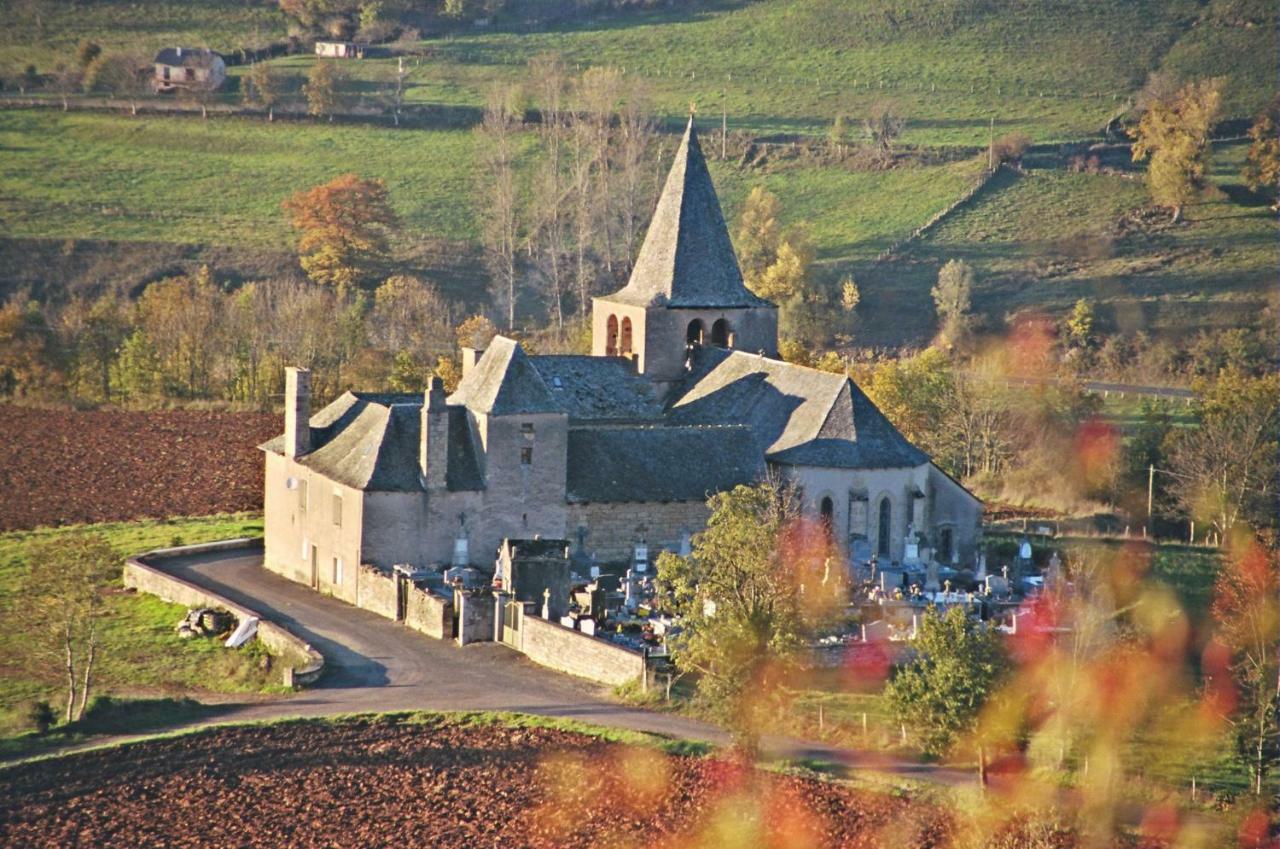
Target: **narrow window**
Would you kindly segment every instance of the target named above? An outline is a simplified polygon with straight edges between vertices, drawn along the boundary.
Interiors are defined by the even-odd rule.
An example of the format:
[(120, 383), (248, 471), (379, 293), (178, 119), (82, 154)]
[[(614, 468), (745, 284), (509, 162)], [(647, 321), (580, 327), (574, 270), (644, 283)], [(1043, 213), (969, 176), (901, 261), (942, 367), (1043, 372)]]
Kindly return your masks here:
[(340, 557), (333, 558), (332, 582), (336, 585), (341, 585), (343, 581), (343, 563)]
[(534, 427), (533, 423), (526, 422), (521, 424), (521, 433), (528, 435), (532, 435), (534, 432)]
[(711, 345), (723, 348), (731, 348), (733, 343), (733, 334), (726, 319), (720, 318), (713, 324), (711, 336)]
[(617, 316), (611, 315), (607, 319), (606, 338), (606, 356), (617, 356), (618, 352), (618, 344), (619, 328)]
[(879, 555), (886, 558), (890, 556), (891, 535), (892, 521), (890, 498), (886, 497), (880, 501), (879, 511), (877, 550)]
[(298, 484), (298, 507), (300, 513), (306, 513), (307, 509), (307, 481), (304, 479), (299, 479)]
[(821, 500), (820, 507), (821, 520), (827, 534), (831, 534), (833, 529), (833, 524), (834, 504), (831, 497), (827, 496)]
[(342, 527), (342, 497), (340, 493), (335, 492), (333, 496), (333, 521), (335, 526)]
[(621, 326), (621, 335), (620, 352), (622, 356), (626, 357), (631, 355), (632, 351), (632, 323), (630, 317), (624, 317)]
[(686, 336), (686, 344), (691, 347), (701, 345), (704, 340), (704, 326), (702, 321), (698, 319), (693, 319), (687, 327)]
[(521, 464), (525, 466), (532, 466), (533, 449), (530, 447), (523, 447), (521, 450)]

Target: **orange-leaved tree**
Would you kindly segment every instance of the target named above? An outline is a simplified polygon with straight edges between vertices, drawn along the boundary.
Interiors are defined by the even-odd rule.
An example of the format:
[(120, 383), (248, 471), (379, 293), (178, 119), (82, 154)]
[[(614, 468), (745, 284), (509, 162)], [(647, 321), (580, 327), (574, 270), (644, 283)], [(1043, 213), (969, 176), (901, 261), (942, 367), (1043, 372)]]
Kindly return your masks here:
[(313, 282), (332, 285), (340, 289), (361, 283), (371, 278), (388, 256), (388, 235), (397, 222), (385, 184), (379, 179), (363, 179), (354, 174), (346, 174), (320, 186), (296, 193), (282, 204), (290, 215), (293, 226), (302, 233), (299, 243), (300, 263)]

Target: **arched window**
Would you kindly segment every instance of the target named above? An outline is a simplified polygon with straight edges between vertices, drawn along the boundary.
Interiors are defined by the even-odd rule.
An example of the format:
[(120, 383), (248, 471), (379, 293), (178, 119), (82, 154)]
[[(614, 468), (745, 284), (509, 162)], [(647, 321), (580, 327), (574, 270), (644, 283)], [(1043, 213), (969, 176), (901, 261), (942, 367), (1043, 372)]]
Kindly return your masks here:
[(632, 323), (630, 317), (623, 317), (621, 325), (621, 331), (620, 354), (625, 357), (629, 357), (632, 353)]
[(878, 555), (886, 558), (890, 557), (890, 552), (892, 525), (891, 502), (887, 496), (881, 500), (879, 507), (877, 548)]
[(820, 503), (820, 516), (824, 529), (828, 535), (832, 535), (834, 528), (834, 504), (833, 499), (829, 496), (824, 496)]
[(717, 347), (726, 348), (731, 348), (733, 345), (733, 334), (726, 319), (720, 318), (713, 325), (711, 335), (711, 344)]
[(945, 563), (951, 563), (953, 556), (953, 538), (952, 529), (948, 527), (941, 529), (936, 559), (940, 562)]
[(697, 346), (703, 344), (704, 340), (704, 327), (703, 322), (699, 319), (695, 319), (688, 324), (686, 335), (686, 342), (688, 346)]
[(617, 356), (618, 352), (618, 341), (619, 329), (617, 317), (610, 314), (607, 321), (606, 334), (606, 356)]

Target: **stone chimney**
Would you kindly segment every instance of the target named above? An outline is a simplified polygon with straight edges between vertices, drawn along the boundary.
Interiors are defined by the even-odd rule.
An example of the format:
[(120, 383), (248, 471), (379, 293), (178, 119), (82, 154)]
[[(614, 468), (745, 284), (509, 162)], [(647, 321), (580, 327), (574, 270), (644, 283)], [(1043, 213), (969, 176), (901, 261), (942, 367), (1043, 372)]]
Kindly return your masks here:
[(285, 444), (285, 455), (290, 458), (307, 454), (311, 448), (310, 415), (310, 370), (287, 366), (286, 371)]
[(445, 489), (447, 468), (449, 429), (448, 413), (443, 383), (439, 377), (431, 376), (422, 409), (420, 452), (420, 470), (424, 485), (429, 490)]
[(468, 346), (461, 346), (462, 360), (462, 376), (465, 378), (475, 366), (483, 355), (486, 349), (481, 348), (476, 348)]

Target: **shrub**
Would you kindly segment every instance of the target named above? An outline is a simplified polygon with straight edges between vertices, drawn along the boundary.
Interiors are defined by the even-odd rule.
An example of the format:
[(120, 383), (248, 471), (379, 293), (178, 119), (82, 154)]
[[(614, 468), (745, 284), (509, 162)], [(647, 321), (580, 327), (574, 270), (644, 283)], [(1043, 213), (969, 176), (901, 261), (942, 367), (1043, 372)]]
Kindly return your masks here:
[(27, 705), (24, 712), (24, 717), (31, 727), (40, 735), (46, 734), (55, 722), (56, 716), (48, 700), (36, 700)]

